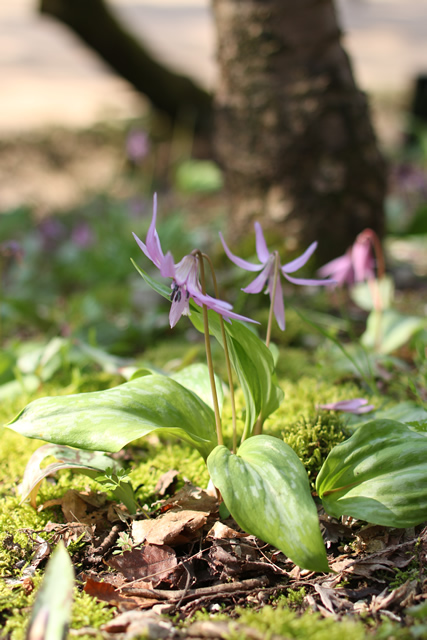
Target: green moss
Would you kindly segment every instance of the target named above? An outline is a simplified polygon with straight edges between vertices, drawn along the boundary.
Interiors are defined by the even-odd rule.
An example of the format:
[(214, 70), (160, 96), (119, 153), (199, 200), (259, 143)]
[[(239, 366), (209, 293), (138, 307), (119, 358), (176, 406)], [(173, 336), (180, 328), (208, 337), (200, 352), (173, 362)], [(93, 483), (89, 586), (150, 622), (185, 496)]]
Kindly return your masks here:
[[(0, 582), (0, 626), (4, 635), (0, 634), (0, 638), (8, 638), (8, 640), (25, 640), (30, 613), (43, 577), (41, 572), (37, 572), (33, 579), (34, 589), (28, 596), (20, 585), (14, 588), (10, 588)], [(115, 609), (109, 607), (76, 588), (73, 603), (71, 629), (80, 629), (84, 627), (97, 628), (109, 621), (116, 613)], [(91, 633), (90, 635), (79, 635), (79, 638), (101, 640), (103, 636)], [(69, 638), (74, 637), (69, 634)]]
[[(340, 620), (339, 624), (332, 618), (323, 618), (316, 613), (306, 612), (300, 615), (290, 610), (285, 600), (276, 607), (266, 606), (259, 611), (255, 611), (248, 609), (238, 611), (238, 623), (256, 629), (262, 633), (264, 638), (268, 640), (274, 635), (280, 635), (290, 639), (319, 640), (340, 640), (344, 637), (348, 640), (366, 640), (366, 627), (362, 622), (345, 619)], [(229, 636), (230, 640), (246, 640), (247, 635), (243, 633), (230, 632)]]
[[(104, 603), (98, 602), (97, 600), (85, 593), (76, 589), (75, 594), (72, 611), (72, 618), (71, 629), (80, 629), (83, 627), (98, 628), (113, 618), (117, 614), (116, 609), (108, 606)], [(99, 640), (103, 637), (100, 633), (98, 637), (91, 634), (90, 636), (79, 635), (79, 638), (95, 638), (95, 640)]]

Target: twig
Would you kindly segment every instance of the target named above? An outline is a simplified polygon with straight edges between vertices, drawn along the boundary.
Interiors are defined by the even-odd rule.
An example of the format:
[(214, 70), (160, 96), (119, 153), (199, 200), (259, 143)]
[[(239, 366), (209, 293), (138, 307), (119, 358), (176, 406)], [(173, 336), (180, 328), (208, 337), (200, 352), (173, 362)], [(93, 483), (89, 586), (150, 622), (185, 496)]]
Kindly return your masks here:
[(232, 583), (222, 583), (208, 587), (197, 588), (193, 589), (171, 590), (149, 589), (133, 587), (127, 588), (122, 586), (121, 592), (129, 595), (160, 600), (179, 601), (197, 597), (201, 597), (229, 593), (233, 593), (237, 591), (248, 591), (267, 586), (270, 582), (266, 576), (262, 576), (259, 578), (250, 579)]

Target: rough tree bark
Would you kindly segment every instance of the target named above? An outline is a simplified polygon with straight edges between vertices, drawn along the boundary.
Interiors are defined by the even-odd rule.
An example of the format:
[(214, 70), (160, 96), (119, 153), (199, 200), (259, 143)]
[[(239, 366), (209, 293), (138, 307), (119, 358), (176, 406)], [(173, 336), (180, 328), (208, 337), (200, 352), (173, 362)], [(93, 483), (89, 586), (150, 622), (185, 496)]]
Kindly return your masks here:
[(39, 0), (40, 12), (47, 14), (66, 24), (88, 45), (94, 50), (119, 74), (128, 81), (140, 92), (146, 95), (157, 108), (167, 113), (172, 119), (184, 117), (187, 112), (195, 120), (197, 129), (210, 130), (212, 118), (212, 96), (186, 77), (171, 71), (152, 58), (140, 41), (127, 30), (110, 10), (104, 0)]
[(381, 233), (383, 222), (383, 202), (386, 185), (385, 164), (378, 149), (371, 124), (366, 98), (356, 87), (349, 60), (340, 43), (340, 32), (332, 0), (212, 0), (217, 30), (220, 72), (216, 98), (217, 152), (226, 174), (226, 181), (231, 197), (231, 230), (235, 236), (247, 230), (254, 218), (262, 219), (263, 226), (275, 228), (301, 246), (319, 239), (318, 259), (326, 260), (344, 251), (363, 228), (370, 227)]

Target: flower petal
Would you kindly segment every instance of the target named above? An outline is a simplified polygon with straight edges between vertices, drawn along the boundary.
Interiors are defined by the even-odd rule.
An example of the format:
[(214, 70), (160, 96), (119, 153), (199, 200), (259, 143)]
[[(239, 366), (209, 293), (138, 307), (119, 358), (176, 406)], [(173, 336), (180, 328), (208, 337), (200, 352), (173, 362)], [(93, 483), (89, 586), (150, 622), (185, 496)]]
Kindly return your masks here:
[(298, 285), (313, 286), (332, 285), (336, 285), (337, 281), (332, 279), (328, 279), (320, 280), (313, 279), (297, 278), (284, 274), (285, 278), (290, 282)]
[(156, 228), (157, 206), (157, 194), (154, 194), (153, 201), (153, 212), (152, 219), (147, 235), (146, 240), (146, 244), (147, 248), (150, 253), (150, 258), (156, 266), (160, 267), (161, 262), (164, 257), (163, 252), (161, 248), (159, 237)]
[(255, 222), (254, 227), (255, 227), (256, 243), (256, 249), (258, 257), (261, 263), (266, 263), (270, 255), (261, 226), (258, 222)]
[(162, 260), (160, 264), (160, 273), (162, 277), (166, 277), (175, 278), (175, 266), (173, 257), (171, 253), (167, 251), (167, 253)]
[(189, 304), (189, 298), (187, 298), (185, 291), (182, 291), (180, 297), (176, 297), (172, 303), (169, 315), (169, 319), (171, 328), (175, 326), (182, 315), (190, 315)]
[(245, 293), (255, 294), (262, 291), (267, 281), (274, 271), (274, 256), (272, 255), (268, 262), (264, 267), (263, 271), (246, 287), (242, 289)]
[(337, 281), (337, 284), (342, 285), (346, 283), (350, 285), (354, 284), (354, 274), (351, 256), (351, 248), (345, 254), (327, 263), (316, 272), (323, 277), (330, 276)]
[(296, 271), (306, 264), (306, 263), (317, 248), (317, 242), (313, 242), (303, 254), (297, 258), (281, 267), (282, 272), (284, 275), (288, 273), (292, 273)]
[(155, 265), (156, 266), (158, 266), (154, 261), (152, 256), (150, 252), (146, 246), (133, 231), (132, 234), (138, 245), (143, 252)]
[[(278, 276), (275, 295), (274, 301), (273, 312), (279, 327), (283, 332), (285, 329), (285, 313), (283, 293), (282, 287), (279, 274)], [(269, 289), (270, 300), (272, 299), (273, 291), (273, 286), (274, 282), (272, 277), (269, 282), (268, 291)]]
[(239, 257), (234, 255), (229, 249), (225, 242), (221, 232), (219, 234), (225, 252), (229, 259), (235, 264), (241, 268), (250, 271), (259, 271), (263, 268), (264, 264), (257, 265), (249, 262)]
[(351, 255), (354, 271), (354, 277), (356, 282), (362, 282), (371, 279), (375, 277), (374, 264), (370, 240), (366, 237), (359, 237), (363, 235), (361, 233), (357, 238), (352, 248)]
[(316, 405), (316, 408), (319, 409), (341, 411), (358, 414), (366, 413), (371, 411), (376, 407), (373, 405), (369, 405), (367, 400), (364, 398), (353, 398), (355, 399), (339, 401), (334, 403), (320, 404)]

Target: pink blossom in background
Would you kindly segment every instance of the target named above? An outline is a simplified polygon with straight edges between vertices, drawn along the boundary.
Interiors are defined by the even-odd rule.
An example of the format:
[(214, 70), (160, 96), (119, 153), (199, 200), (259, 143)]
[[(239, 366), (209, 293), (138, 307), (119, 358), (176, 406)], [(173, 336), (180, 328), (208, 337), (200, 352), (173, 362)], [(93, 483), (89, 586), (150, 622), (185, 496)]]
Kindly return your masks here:
[(316, 409), (319, 409), (333, 411), (339, 411), (357, 414), (362, 414), (367, 413), (375, 409), (375, 406), (371, 404), (368, 404), (368, 400), (361, 398), (355, 398), (355, 399), (339, 401), (334, 403), (320, 404), (316, 404)]

